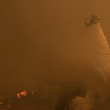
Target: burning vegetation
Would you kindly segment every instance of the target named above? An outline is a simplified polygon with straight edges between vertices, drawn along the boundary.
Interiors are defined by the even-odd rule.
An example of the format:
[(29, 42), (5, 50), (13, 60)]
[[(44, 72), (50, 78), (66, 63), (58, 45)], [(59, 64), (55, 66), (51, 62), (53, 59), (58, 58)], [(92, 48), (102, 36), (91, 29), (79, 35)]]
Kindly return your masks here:
[[(34, 89), (29, 91), (30, 90), (25, 90), (16, 94), (11, 97), (9, 97), (3, 100), (0, 104), (0, 110), (69, 110), (68, 107), (68, 102), (72, 101), (71, 100), (70, 95), (72, 97), (74, 93), (75, 92), (72, 92), (68, 93), (64, 91), (67, 89), (69, 89), (64, 87), (66, 85), (60, 84), (55, 83), (57, 84), (55, 84), (48, 84), (44, 86)], [(70, 96), (68, 97), (67, 97), (69, 93)], [(63, 89), (63, 90), (60, 89), (64, 88)], [(61, 92), (62, 94), (59, 93)]]
[(22, 97), (20, 96), (26, 96), (27, 92), (25, 90), (20, 93), (17, 93), (17, 97), (20, 98)]
[[(16, 93), (16, 94), (11, 97), (9, 97), (5, 99), (0, 102), (0, 110), (76, 110), (76, 109), (78, 110), (83, 108), (85, 110), (100, 110), (100, 108), (104, 108), (106, 107), (110, 108), (109, 104), (110, 102), (110, 97), (106, 97), (106, 93), (105, 95), (98, 93), (94, 91), (91, 91), (86, 88), (85, 87), (80, 85), (78, 86), (73, 85), (73, 82), (64, 83), (53, 83), (44, 85), (33, 90), (25, 90), (21, 92)], [(106, 102), (106, 106), (101, 104), (105, 102)], [(110, 109), (106, 109), (104, 110), (108, 110)]]
[[(23, 105), (27, 104), (24, 102), (28, 102), (26, 100), (29, 98), (30, 101), (32, 101), (31, 97), (32, 98), (31, 96), (34, 95), (35, 91), (36, 90), (32, 90), (32, 92), (28, 91), (30, 92), (28, 92), (25, 90), (21, 92), (16, 94), (17, 95), (13, 95), (13, 97), (10, 97), (5, 99), (1, 102), (0, 103), (0, 110), (10, 110), (14, 109), (15, 110), (19, 110), (17, 109), (16, 108), (14, 105), (15, 104), (19, 103), (18, 104), (18, 105), (22, 103), (22, 106), (18, 106), (17, 108), (21, 108), (20, 109), (24, 108)], [(32, 106), (34, 104), (33, 102)], [(25, 109), (23, 109), (23, 110), (24, 110)]]

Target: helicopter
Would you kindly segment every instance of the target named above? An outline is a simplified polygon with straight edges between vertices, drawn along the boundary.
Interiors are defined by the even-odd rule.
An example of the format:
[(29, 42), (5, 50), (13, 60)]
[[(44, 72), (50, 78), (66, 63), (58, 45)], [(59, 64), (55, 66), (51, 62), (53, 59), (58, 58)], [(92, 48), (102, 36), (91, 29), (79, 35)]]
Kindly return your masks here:
[[(96, 16), (92, 14), (92, 17), (86, 19), (82, 21), (88, 20), (87, 19), (90, 19), (90, 22), (88, 23), (85, 22), (87, 28), (88, 26), (91, 26), (92, 24), (96, 24), (97, 22), (100, 22), (100, 17), (99, 16)], [(91, 18), (91, 19), (90, 18)]]

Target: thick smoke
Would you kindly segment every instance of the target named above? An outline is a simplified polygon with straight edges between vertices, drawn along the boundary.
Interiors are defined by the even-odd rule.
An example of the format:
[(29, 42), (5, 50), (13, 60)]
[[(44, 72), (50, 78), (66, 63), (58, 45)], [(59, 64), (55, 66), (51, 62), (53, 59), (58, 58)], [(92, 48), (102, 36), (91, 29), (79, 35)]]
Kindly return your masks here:
[[(83, 38), (88, 40), (85, 42), (79, 47), (84, 51), (80, 51), (81, 57), (77, 56), (73, 63), (72, 67), (69, 66), (65, 73), (66, 74), (63, 74), (59, 72), (59, 78), (55, 81), (57, 82), (45, 84), (36, 88), (35, 89), (35, 93), (37, 97), (38, 95), (37, 101), (38, 101), (43, 104), (44, 109), (43, 107), (42, 109), (49, 110), (100, 110), (109, 110), (110, 108), (110, 104), (109, 106), (110, 100), (110, 96), (109, 91), (110, 93), (109, 82), (109, 46), (105, 37), (103, 33), (99, 23), (95, 24), (90, 27), (86, 28), (86, 30), (83, 34)], [(69, 72), (69, 69), (73, 70), (71, 71), (73, 72)], [(15, 102), (16, 108), (19, 104), (17, 105)], [(53, 76), (57, 77), (57, 74)]]
[(82, 110), (80, 109), (85, 110), (92, 110), (93, 109), (95, 104), (96, 104), (95, 95), (95, 94), (90, 91), (87, 91), (87, 94), (86, 92), (85, 97), (76, 96), (72, 101), (71, 109), (78, 110)]
[[(97, 12), (98, 8), (102, 7), (104, 5), (100, 0), (100, 7), (99, 4), (98, 0), (92, 0), (92, 2), (84, 1), (76, 1), (72, 0), (68, 1), (60, 0), (62, 1), (54, 0), (44, 0), (40, 1), (32, 0), (32, 2), (25, 0), (21, 1), (17, 0), (8, 3), (3, 0), (1, 8), (4, 12), (3, 14), (2, 12), (1, 23), (2, 28), (0, 33), (1, 37), (0, 41), (2, 45), (0, 59), (1, 57), (0, 74), (1, 74), (0, 81), (1, 86), (0, 87), (1, 91), (0, 95), (0, 99), (2, 99), (13, 94), (21, 91), (25, 89), (35, 88), (38, 87), (38, 94), (42, 93), (44, 97), (43, 102), (48, 101), (49, 105), (51, 105), (53, 109), (60, 110), (75, 110), (89, 110), (100, 110), (109, 110), (110, 108), (109, 104), (110, 100), (109, 89), (109, 69), (110, 57), (109, 46), (102, 30), (99, 23), (91, 25), (91, 27), (84, 27), (84, 24), (78, 22)], [(109, 20), (107, 11), (105, 16), (105, 13), (101, 15), (102, 21), (101, 19), (102, 26), (107, 28), (103, 31), (107, 33), (106, 29), (110, 29), (105, 26), (105, 18)], [(63, 107), (62, 109), (61, 104)], [(108, 33), (109, 36), (109, 30)]]
[[(79, 62), (74, 65), (73, 66), (74, 72), (70, 73), (72, 74), (71, 77), (73, 78), (68, 78), (70, 79), (64, 77), (58, 81), (58, 82), (45, 85), (40, 88), (39, 87), (39, 91), (43, 90), (41, 91), (43, 92), (39, 92), (36, 94), (42, 94), (44, 99), (41, 100), (45, 100), (49, 104), (51, 109), (60, 110), (100, 110), (109, 110), (110, 108), (110, 104), (109, 106), (110, 101), (110, 97), (109, 90), (110, 92), (109, 83), (109, 76), (110, 78), (109, 71), (110, 71), (109, 68), (110, 55), (109, 46), (102, 30), (99, 23), (95, 24), (90, 27), (86, 28), (85, 34), (83, 36), (84, 39), (87, 39), (87, 42), (84, 42), (82, 47), (81, 45), (81, 47), (83, 50), (83, 52), (80, 51), (83, 55), (80, 57), (84, 59), (79, 61), (83, 62), (79, 65)], [(70, 77), (70, 74), (67, 70), (68, 74), (68, 77)], [(59, 81), (62, 80), (62, 83)]]

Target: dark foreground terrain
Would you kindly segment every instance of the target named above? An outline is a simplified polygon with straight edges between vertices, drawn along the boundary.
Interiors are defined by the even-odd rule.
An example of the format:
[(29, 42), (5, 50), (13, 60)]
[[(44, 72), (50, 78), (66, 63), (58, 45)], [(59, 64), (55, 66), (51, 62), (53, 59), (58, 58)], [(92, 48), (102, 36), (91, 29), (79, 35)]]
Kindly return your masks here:
[[(14, 95), (3, 100), (0, 105), (0, 110), (69, 110), (69, 106), (73, 98), (75, 98), (76, 94), (77, 96), (81, 96), (83, 97), (85, 95), (86, 91), (83, 87), (83, 89), (80, 87), (75, 88), (71, 82), (67, 83), (53, 83), (41, 86), (32, 90), (25, 90), (25, 91), (15, 94)], [(22, 92), (26, 92), (25, 93), (21, 95), (20, 93), (24, 93)], [(19, 98), (17, 94), (19, 94), (20, 97)]]

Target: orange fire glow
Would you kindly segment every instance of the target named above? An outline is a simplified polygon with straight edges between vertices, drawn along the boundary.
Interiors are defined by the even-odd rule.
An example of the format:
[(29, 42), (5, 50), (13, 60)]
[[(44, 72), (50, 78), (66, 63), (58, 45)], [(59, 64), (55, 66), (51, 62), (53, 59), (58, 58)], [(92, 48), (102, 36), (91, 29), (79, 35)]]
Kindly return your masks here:
[(9, 108), (12, 107), (8, 105), (7, 107)]
[(3, 102), (0, 102), (1, 105)]
[(32, 94), (33, 95), (35, 91), (33, 89)]
[(2, 102), (0, 102), (0, 104), (5, 104)]
[(26, 96), (27, 92), (25, 90), (20, 93), (17, 93), (17, 97), (20, 98), (21, 98), (21, 94), (22, 96)]

